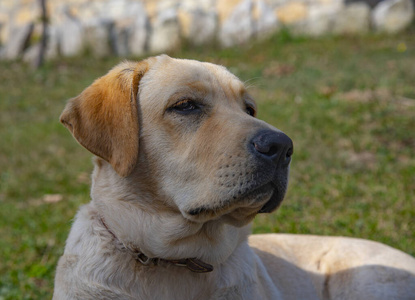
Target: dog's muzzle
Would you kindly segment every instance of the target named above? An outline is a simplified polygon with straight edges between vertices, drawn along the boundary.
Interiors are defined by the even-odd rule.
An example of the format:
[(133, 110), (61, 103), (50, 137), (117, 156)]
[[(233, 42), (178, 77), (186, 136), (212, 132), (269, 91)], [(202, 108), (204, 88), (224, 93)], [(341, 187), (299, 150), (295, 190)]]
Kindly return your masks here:
[(293, 144), (290, 138), (281, 131), (268, 129), (263, 129), (256, 132), (248, 141), (245, 148), (250, 154), (247, 158), (249, 162), (246, 167), (246, 171), (245, 176), (238, 177), (234, 175), (234, 170), (228, 173), (221, 171), (219, 178), (228, 178), (232, 174), (235, 179), (233, 186), (229, 184), (230, 191), (226, 191), (228, 198), (218, 205), (212, 206), (209, 204), (195, 207), (187, 210), (186, 214), (192, 221), (194, 217), (205, 219), (219, 216), (221, 213), (226, 214), (232, 214), (235, 209), (243, 207), (248, 211), (252, 208), (258, 211), (254, 213), (267, 213), (271, 212), (277, 208), (284, 198), (288, 182), (288, 174), (289, 166), (293, 152)]
[(276, 168), (283, 168), (288, 166), (291, 160), (291, 157), (293, 153), (293, 144), (291, 139), (287, 135), (280, 131), (268, 130), (263, 130), (256, 134), (252, 139), (250, 145), (250, 149), (256, 158), (270, 164), (274, 164)]
[(272, 174), (272, 179), (270, 183), (274, 191), (271, 197), (263, 207), (259, 211), (259, 213), (267, 213), (271, 212), (277, 208), (284, 198), (288, 180), (288, 169), (293, 153), (293, 142), (287, 135), (280, 131), (266, 129), (268, 130), (260, 130), (250, 141), (249, 149), (265, 173)]

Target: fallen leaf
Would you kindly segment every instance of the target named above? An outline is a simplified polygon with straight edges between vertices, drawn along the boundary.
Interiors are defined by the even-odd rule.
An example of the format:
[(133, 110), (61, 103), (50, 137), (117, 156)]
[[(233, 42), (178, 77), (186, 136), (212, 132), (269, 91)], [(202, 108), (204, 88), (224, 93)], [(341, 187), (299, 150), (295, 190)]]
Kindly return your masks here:
[(55, 203), (59, 202), (63, 199), (63, 195), (59, 194), (46, 194), (45, 196), (44, 194), (43, 200), (44, 202), (49, 203)]
[(354, 152), (350, 152), (347, 161), (349, 165), (354, 166), (363, 166), (366, 168), (373, 168), (376, 164), (377, 160), (375, 154), (372, 153), (367, 151), (363, 151), (365, 152), (360, 152), (358, 153)]
[(263, 70), (262, 75), (265, 77), (280, 77), (289, 75), (295, 71), (295, 67), (291, 65), (275, 62), (273, 62), (267, 67)]
[(86, 184), (90, 184), (91, 182), (90, 176), (89, 174), (85, 172), (81, 172), (77, 177), (77, 182), (79, 183)]

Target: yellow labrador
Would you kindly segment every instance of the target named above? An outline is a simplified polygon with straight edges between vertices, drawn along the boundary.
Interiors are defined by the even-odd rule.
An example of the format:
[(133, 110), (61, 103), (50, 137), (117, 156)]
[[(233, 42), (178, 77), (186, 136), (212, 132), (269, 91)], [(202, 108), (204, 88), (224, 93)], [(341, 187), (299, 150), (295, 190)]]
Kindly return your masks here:
[(337, 299), (415, 299), (415, 261), (411, 256), (381, 244), (358, 239), (276, 234), (249, 236), (249, 224), (257, 213), (268, 213), (276, 209), (284, 198), (293, 146), (291, 139), (279, 130), (255, 118), (256, 106), (241, 82), (223, 67), (198, 61), (175, 59), (164, 55), (137, 62), (123, 62), (96, 81), (76, 98), (70, 100), (61, 116), (61, 121), (71, 132), (77, 141), (96, 156), (91, 195), (93, 200), (78, 212), (57, 269), (53, 299)]

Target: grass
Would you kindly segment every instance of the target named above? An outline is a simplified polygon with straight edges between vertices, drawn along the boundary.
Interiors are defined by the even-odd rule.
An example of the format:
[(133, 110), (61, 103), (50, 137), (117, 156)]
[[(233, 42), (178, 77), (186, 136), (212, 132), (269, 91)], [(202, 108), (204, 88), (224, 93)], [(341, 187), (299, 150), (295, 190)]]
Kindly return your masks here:
[[(394, 36), (371, 35), (360, 37), (325, 38), (314, 40), (293, 37), (285, 32), (248, 46), (228, 49), (185, 49), (170, 55), (214, 62), (224, 65), (246, 82), (259, 107), (259, 117), (284, 131), (294, 140), (295, 150), (291, 170), (290, 186), (284, 203), (276, 213), (258, 216), (254, 223), (254, 232), (283, 232), (351, 236), (377, 240), (415, 255), (415, 133), (415, 35), (413, 30)], [(49, 63), (37, 72), (19, 63), (0, 62), (0, 236), (0, 299), (46, 299), (51, 297), (56, 263), (63, 250), (72, 219), (79, 205), (89, 202), (89, 174), (92, 170), (91, 155), (76, 143), (64, 127), (59, 124), (58, 118), (66, 99), (77, 95), (97, 77), (103, 74), (121, 59), (117, 58), (103, 59), (85, 57)]]

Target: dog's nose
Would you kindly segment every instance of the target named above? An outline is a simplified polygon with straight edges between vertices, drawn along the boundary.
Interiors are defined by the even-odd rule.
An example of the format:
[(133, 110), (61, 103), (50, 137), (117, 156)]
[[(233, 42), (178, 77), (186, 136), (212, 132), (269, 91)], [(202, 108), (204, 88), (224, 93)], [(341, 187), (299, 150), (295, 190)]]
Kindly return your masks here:
[(293, 142), (287, 135), (280, 131), (268, 130), (262, 130), (255, 135), (252, 139), (250, 145), (251, 148), (256, 157), (263, 159), (269, 160), (275, 163), (280, 166), (284, 166), (288, 165), (291, 160), (291, 157), (293, 153)]

